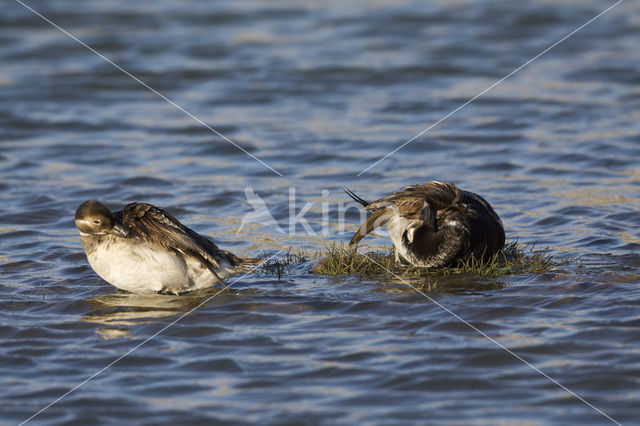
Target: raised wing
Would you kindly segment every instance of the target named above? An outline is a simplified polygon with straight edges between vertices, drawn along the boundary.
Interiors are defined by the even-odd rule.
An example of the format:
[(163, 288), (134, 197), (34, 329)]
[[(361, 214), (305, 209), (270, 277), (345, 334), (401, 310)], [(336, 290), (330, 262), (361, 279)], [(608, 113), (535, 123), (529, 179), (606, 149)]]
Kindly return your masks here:
[[(356, 244), (374, 229), (387, 223), (390, 218), (397, 214), (410, 219), (419, 218), (425, 202), (430, 203), (438, 215), (443, 211), (457, 204), (462, 196), (460, 190), (452, 183), (432, 181), (422, 184), (405, 186), (400, 191), (367, 204), (365, 208), (373, 212), (361, 226), (350, 242), (351, 245)], [(347, 190), (347, 192), (352, 198), (362, 204), (366, 201)]]
[[(427, 183), (405, 186), (399, 191), (391, 195), (375, 201), (370, 205), (372, 206), (384, 202), (392, 202), (400, 207), (404, 203), (411, 205), (414, 203), (410, 200), (419, 200), (428, 202), (437, 210), (444, 210), (456, 204), (461, 198), (461, 194), (456, 185), (446, 182), (431, 181)], [(407, 211), (407, 214), (414, 214), (417, 212)]]
[(221, 284), (226, 287), (216, 270), (219, 266), (216, 257), (224, 256), (226, 253), (218, 248), (214, 243), (182, 224), (169, 213), (157, 207), (144, 203), (132, 203), (125, 206), (123, 210), (114, 214), (115, 218), (128, 232), (128, 237), (137, 237), (153, 245), (169, 251), (179, 252), (196, 258), (206, 267), (207, 267)]
[(355, 245), (369, 233), (378, 227), (382, 226), (388, 222), (395, 213), (393, 207), (390, 206), (385, 208), (380, 208), (374, 211), (362, 224), (358, 231), (354, 235), (350, 241), (349, 245)]

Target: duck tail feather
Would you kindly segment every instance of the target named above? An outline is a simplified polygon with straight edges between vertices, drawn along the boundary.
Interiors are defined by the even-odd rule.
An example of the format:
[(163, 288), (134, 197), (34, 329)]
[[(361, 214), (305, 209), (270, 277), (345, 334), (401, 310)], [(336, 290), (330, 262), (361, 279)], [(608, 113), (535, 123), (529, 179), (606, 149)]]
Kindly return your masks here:
[(357, 195), (352, 191), (345, 187), (344, 190), (347, 195), (348, 195), (355, 201), (366, 207), (366, 206), (370, 204), (369, 202), (363, 199)]

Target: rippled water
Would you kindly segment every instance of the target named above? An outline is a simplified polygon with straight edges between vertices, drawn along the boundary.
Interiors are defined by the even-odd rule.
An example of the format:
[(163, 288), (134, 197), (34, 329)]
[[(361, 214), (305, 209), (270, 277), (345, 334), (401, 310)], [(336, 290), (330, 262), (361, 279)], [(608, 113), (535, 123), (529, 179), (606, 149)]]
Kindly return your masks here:
[[(626, 1), (365, 173), (357, 174), (614, 3), (603, 1), (476, 2), (472, 1), (320, 2), (216, 2), (34, 1), (31, 6), (281, 173), (282, 178), (14, 1), (8, 0), (0, 10), (0, 250), (1, 422), (17, 425), (150, 337), (149, 341), (32, 419), (34, 424), (136, 424), (273, 423), (298, 424), (606, 424), (611, 420), (633, 425), (640, 417), (640, 162), (640, 66), (638, 48), (639, 4)], [(346, 231), (340, 229), (338, 204), (348, 201), (341, 189), (345, 185), (367, 198), (382, 196), (402, 186), (434, 179), (450, 180), (487, 198), (503, 218), (509, 238), (547, 248), (557, 259), (575, 258), (562, 272), (491, 279), (455, 276), (440, 282), (430, 301), (401, 283), (351, 276), (329, 278), (308, 274), (309, 264), (299, 264), (279, 279), (261, 272), (239, 279), (232, 294), (220, 293), (185, 317), (179, 317), (215, 294), (216, 289), (181, 297), (143, 297), (119, 292), (96, 276), (86, 262), (73, 221), (74, 209), (85, 199), (100, 199), (114, 209), (137, 200), (157, 204), (240, 255), (281, 255), (288, 247), (322, 249), (328, 241), (347, 241), (360, 219), (356, 211), (348, 211)], [(247, 223), (237, 235), (243, 215), (253, 211), (244, 194), (248, 185), (261, 197), (282, 229)], [(445, 306), (603, 412), (594, 409), (438, 306)], [(312, 233), (300, 226), (289, 233), (290, 198), (295, 198), (295, 213), (313, 201), (307, 215)], [(390, 243), (382, 236), (369, 239), (369, 248)]]

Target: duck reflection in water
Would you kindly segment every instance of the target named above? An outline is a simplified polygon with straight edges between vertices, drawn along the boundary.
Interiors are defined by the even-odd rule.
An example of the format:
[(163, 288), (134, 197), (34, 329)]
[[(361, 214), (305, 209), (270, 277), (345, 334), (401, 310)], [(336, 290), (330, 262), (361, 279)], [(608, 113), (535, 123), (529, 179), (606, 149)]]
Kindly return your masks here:
[(83, 320), (92, 323), (116, 326), (127, 326), (154, 322), (156, 319), (180, 315), (193, 309), (213, 295), (220, 293), (220, 289), (210, 288), (178, 296), (160, 296), (152, 294), (135, 294), (122, 291), (97, 296), (86, 300), (91, 304), (92, 312), (83, 316)]

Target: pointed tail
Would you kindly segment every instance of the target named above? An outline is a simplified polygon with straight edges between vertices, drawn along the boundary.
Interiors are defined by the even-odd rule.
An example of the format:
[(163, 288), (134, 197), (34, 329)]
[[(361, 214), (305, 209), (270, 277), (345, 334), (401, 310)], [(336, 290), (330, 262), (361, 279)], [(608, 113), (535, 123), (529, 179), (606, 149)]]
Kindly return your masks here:
[(355, 201), (366, 207), (366, 206), (370, 204), (369, 202), (356, 195), (356, 194), (347, 188), (345, 186), (344, 190), (347, 195), (348, 195)]

